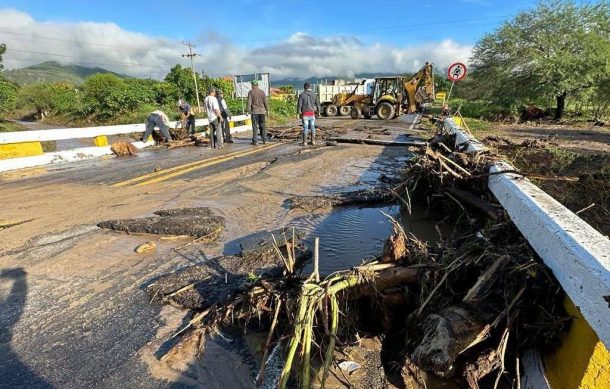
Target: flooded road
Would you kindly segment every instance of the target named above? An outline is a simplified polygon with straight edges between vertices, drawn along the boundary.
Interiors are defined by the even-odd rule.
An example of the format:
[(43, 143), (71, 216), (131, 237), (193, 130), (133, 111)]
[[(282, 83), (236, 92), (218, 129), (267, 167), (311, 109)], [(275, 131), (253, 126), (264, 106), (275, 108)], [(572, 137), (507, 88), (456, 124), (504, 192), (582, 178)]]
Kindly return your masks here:
[[(294, 195), (318, 195), (377, 185), (381, 173), (389, 174), (403, 163), (408, 156), (407, 148), (358, 145), (306, 148), (290, 142), (239, 158), (222, 158), (222, 154), (252, 150), (247, 135), (223, 151), (198, 148), (150, 151), (131, 158), (110, 158), (0, 175), (0, 194), (5, 202), (0, 219), (19, 222), (0, 231), (0, 384), (10, 382), (10, 387), (37, 388), (127, 387), (160, 388), (202, 387), (207, 388), (251, 388), (255, 371), (250, 360), (234, 349), (238, 338), (228, 335), (211, 343), (204, 367), (197, 358), (185, 359), (183, 366), (171, 366), (160, 361), (157, 353), (169, 336), (182, 326), (187, 312), (151, 302), (143, 289), (157, 277), (217, 256), (244, 236), (294, 224), (312, 237), (320, 236), (323, 272), (353, 266), (363, 258), (377, 253), (391, 228), (381, 211), (398, 217), (398, 207), (387, 205), (365, 208), (351, 207), (315, 214), (292, 211), (286, 207), (286, 199)], [(187, 245), (188, 241), (161, 241), (159, 236), (120, 233), (99, 230), (94, 225), (103, 220), (149, 216), (158, 209), (207, 206), (225, 218), (225, 230), (218, 244), (207, 246)], [(114, 185), (153, 174), (158, 166), (166, 179), (141, 181), (146, 185)], [(134, 247), (152, 240), (157, 241), (157, 252), (145, 254), (135, 254)], [(334, 120), (320, 120), (321, 125), (355, 127), (361, 122)], [(396, 136), (407, 131), (409, 125), (396, 122)], [(222, 163), (205, 163), (214, 158)]]

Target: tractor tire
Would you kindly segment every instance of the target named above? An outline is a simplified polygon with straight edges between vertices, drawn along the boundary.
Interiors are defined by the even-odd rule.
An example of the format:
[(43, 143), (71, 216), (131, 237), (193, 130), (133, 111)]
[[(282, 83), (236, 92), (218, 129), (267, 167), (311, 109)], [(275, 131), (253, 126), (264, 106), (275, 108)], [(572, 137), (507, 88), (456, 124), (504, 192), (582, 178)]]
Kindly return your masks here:
[(325, 115), (330, 117), (331, 116), (336, 116), (338, 112), (337, 106), (330, 104), (325, 107), (324, 112)]
[(350, 117), (355, 120), (360, 118), (361, 113), (360, 109), (356, 108), (357, 107), (352, 107), (350, 113)]
[(342, 116), (346, 116), (351, 114), (351, 107), (349, 106), (343, 106), (339, 107), (339, 115)]
[(382, 120), (387, 120), (395, 117), (395, 107), (391, 104), (387, 102), (381, 102), (377, 107), (376, 112), (377, 117)]

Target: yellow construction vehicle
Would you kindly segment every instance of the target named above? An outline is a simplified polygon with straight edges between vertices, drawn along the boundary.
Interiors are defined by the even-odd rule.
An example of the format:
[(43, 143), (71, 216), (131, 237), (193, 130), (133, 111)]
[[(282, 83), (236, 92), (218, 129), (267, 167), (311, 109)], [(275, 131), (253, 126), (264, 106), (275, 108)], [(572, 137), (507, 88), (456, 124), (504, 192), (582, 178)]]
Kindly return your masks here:
[(365, 96), (365, 98), (355, 100), (351, 102), (352, 106), (350, 112), (350, 116), (354, 119), (360, 118), (362, 114), (366, 118), (370, 118), (374, 115), (377, 115), (379, 119), (385, 120), (395, 118), (404, 113), (412, 113), (416, 112), (434, 101), (435, 97), (434, 88), (433, 69), (431, 63), (426, 63), (419, 71), (409, 78), (399, 76), (393, 77), (384, 77), (376, 78), (372, 95)]
[(350, 94), (345, 92), (336, 94), (332, 99), (332, 103), (340, 116), (345, 116), (350, 115), (352, 106), (356, 104), (364, 102), (368, 97), (368, 95), (358, 94), (356, 93), (360, 89), (360, 85), (364, 85), (367, 80), (363, 80), (361, 84), (356, 85)]

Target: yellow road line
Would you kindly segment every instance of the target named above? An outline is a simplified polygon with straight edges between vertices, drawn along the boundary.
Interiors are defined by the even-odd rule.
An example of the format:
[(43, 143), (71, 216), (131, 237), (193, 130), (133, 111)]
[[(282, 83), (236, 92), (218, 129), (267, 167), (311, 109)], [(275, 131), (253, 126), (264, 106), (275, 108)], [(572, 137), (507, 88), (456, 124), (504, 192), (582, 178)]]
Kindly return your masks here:
[[(206, 164), (209, 162), (233, 156), (238, 156), (243, 154), (249, 150), (241, 150), (230, 153), (221, 155), (215, 157), (184, 164), (165, 169), (155, 172), (136, 177), (123, 181), (111, 184), (112, 187), (122, 187), (127, 185), (136, 183), (140, 181), (144, 181), (148, 179), (164, 175), (169, 173), (204, 164)], [(264, 146), (255, 150), (261, 151), (265, 150), (269, 146)]]
[(227, 154), (218, 158), (203, 161), (199, 164), (193, 166), (185, 167), (181, 169), (171, 171), (164, 171), (165, 174), (134, 184), (134, 186), (142, 186), (165, 181), (178, 176), (203, 168), (215, 165), (225, 161), (238, 158), (252, 154), (268, 150), (280, 145), (282, 143), (276, 143), (254, 149), (244, 152)]

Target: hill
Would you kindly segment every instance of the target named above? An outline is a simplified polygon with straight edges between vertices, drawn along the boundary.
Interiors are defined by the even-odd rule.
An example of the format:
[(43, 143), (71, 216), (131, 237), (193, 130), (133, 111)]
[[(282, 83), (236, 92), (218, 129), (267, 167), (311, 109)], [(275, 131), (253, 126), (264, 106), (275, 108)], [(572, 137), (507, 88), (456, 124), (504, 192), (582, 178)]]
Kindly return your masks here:
[(82, 84), (88, 76), (98, 73), (110, 73), (122, 78), (126, 78), (126, 76), (97, 67), (86, 67), (78, 65), (64, 65), (54, 61), (50, 61), (24, 68), (11, 70), (7, 70), (2, 73), (4, 77), (22, 86), (35, 83), (62, 81), (69, 81), (77, 85)]

